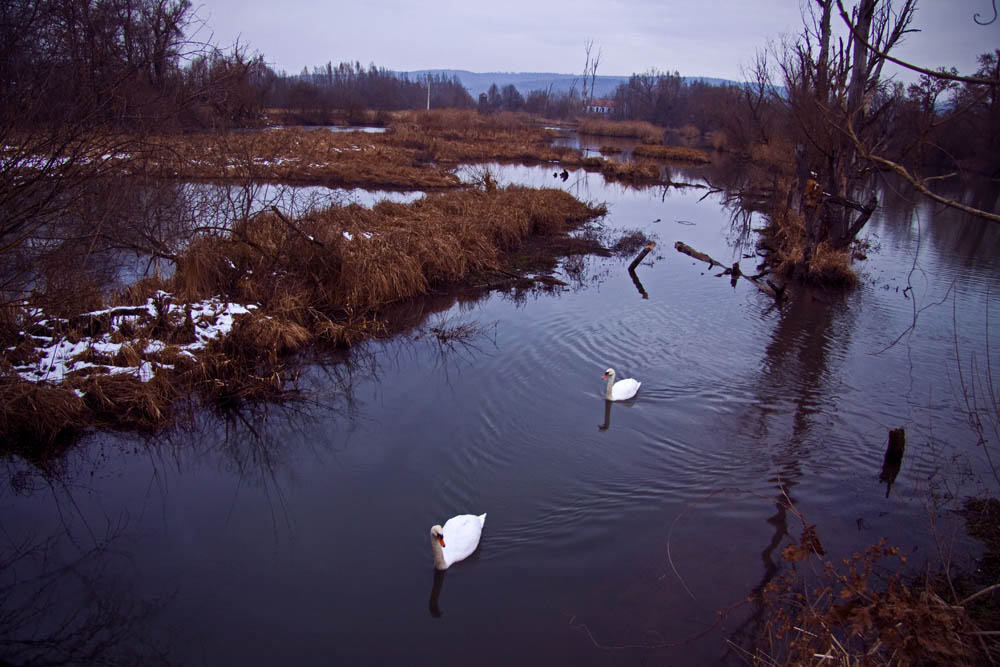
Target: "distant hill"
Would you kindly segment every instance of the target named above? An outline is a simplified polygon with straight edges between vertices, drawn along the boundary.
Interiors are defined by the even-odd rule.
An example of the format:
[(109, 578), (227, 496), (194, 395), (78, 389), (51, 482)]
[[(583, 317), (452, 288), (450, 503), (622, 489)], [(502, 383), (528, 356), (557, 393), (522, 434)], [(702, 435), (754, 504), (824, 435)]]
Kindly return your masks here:
[[(512, 83), (524, 97), (534, 90), (551, 90), (555, 92), (568, 92), (574, 85), (578, 91), (582, 89), (582, 75), (551, 73), (516, 73), (502, 72), (480, 73), (463, 70), (443, 69), (433, 69), (402, 72), (397, 74), (406, 75), (411, 81), (430, 74), (437, 76), (456, 77), (474, 98), (488, 91), (491, 85), (495, 84), (500, 88)], [(628, 81), (629, 76), (612, 76), (598, 75), (595, 80), (594, 93), (595, 97), (606, 97), (611, 95), (619, 85)], [(684, 77), (685, 81), (701, 81), (714, 85), (729, 83), (740, 85), (736, 82), (718, 78), (700, 77)]]

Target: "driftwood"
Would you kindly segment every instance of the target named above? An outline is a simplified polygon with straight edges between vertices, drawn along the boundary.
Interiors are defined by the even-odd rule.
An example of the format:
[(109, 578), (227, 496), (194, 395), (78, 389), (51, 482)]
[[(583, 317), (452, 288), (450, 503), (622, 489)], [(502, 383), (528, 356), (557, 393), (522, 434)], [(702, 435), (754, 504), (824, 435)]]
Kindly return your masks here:
[(641, 262), (649, 253), (653, 249), (655, 248), (656, 242), (651, 242), (647, 245), (646, 245), (636, 258), (630, 263), (628, 270), (633, 273), (636, 268)]
[(628, 272), (634, 284), (638, 290), (643, 299), (648, 299), (649, 296), (645, 289), (634, 270), (630, 268)]
[(656, 242), (649, 242), (630, 264), (628, 268), (628, 272), (633, 282), (643, 299), (648, 299), (649, 296), (638, 277), (635, 270), (646, 256), (655, 248)]
[(715, 260), (708, 255), (693, 248), (679, 241), (675, 243), (675, 249), (696, 259), (708, 263), (710, 269), (715, 266), (726, 269), (721, 275), (731, 275), (733, 287), (740, 276), (752, 284), (763, 293), (777, 300), (781, 299), (783, 295), (783, 288), (778, 288), (769, 281), (765, 284), (753, 277), (747, 275), (740, 271), (738, 262), (731, 268), (725, 267), (722, 263)]

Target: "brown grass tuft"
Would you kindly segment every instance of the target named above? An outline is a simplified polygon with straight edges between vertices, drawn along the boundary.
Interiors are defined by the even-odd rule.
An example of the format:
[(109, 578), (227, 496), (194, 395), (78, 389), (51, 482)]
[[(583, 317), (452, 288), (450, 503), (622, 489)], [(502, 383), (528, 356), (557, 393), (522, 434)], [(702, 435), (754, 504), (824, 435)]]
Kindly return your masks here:
[(851, 287), (857, 285), (857, 276), (851, 267), (850, 250), (837, 250), (822, 242), (807, 260), (807, 243), (804, 218), (801, 214), (783, 210), (770, 216), (770, 224), (767, 230), (765, 243), (772, 247), (773, 255), (770, 261), (777, 273), (798, 278), (808, 284), (819, 286), (828, 286)]
[(586, 119), (579, 122), (578, 129), (579, 133), (599, 136), (630, 137), (637, 138), (644, 142), (656, 144), (663, 142), (664, 129), (644, 121), (619, 121), (596, 119)]
[(708, 163), (711, 161), (707, 153), (698, 149), (679, 146), (647, 145), (643, 144), (635, 147), (632, 154), (638, 157), (646, 157), (674, 161), (678, 161), (700, 163)]
[(601, 174), (609, 181), (614, 181), (637, 185), (650, 185), (663, 182), (659, 165), (646, 161), (623, 163), (615, 161), (603, 160), (600, 166)]
[(77, 430), (87, 416), (87, 410), (83, 400), (68, 387), (53, 387), (49, 385), (22, 382), (9, 377), (0, 378), (0, 434), (3, 434), (4, 451), (14, 451), (33, 459), (56, 443), (61, 437)]
[(171, 407), (177, 395), (177, 390), (164, 375), (156, 375), (146, 383), (129, 374), (99, 374), (72, 381), (73, 387), (85, 393), (84, 401), (90, 412), (89, 419), (92, 424), (143, 430), (154, 430), (164, 425), (170, 417)]
[(757, 167), (773, 167), (786, 174), (794, 174), (794, 148), (783, 141), (774, 141), (767, 144), (755, 143), (750, 150), (750, 159)]

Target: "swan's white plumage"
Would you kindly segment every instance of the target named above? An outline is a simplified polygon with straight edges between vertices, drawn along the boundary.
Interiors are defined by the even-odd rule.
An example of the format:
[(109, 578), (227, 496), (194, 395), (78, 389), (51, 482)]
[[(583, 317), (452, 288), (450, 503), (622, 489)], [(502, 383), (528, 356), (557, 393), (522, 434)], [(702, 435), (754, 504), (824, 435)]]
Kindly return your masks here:
[(642, 383), (632, 378), (615, 381), (616, 374), (613, 368), (608, 368), (603, 376), (608, 379), (606, 394), (606, 400), (618, 401), (627, 400), (635, 396)]
[[(469, 514), (452, 517), (442, 526), (435, 525), (431, 529), (431, 540), (435, 558), (435, 566), (439, 569), (446, 569), (454, 563), (465, 559), (475, 551), (479, 543), (486, 516), (485, 513), (477, 516)], [(439, 535), (443, 537), (443, 547), (438, 539)]]

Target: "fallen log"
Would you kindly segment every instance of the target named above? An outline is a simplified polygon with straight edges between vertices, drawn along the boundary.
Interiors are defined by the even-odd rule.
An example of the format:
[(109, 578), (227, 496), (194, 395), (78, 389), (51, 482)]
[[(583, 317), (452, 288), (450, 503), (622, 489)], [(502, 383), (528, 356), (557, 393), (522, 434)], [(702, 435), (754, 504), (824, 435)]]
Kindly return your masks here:
[(634, 270), (630, 268), (628, 272), (634, 284), (638, 290), (643, 299), (648, 299), (649, 296), (645, 289)]
[[(739, 277), (743, 278), (755, 286), (760, 291), (776, 300), (780, 300), (783, 292), (776, 289), (769, 284), (762, 283), (758, 280), (741, 272), (737, 267), (736, 271), (727, 267), (722, 275), (733, 274), (739, 271)], [(675, 243), (675, 249), (696, 259), (708, 263), (710, 269), (715, 266), (724, 267), (724, 265), (708, 255), (697, 250), (679, 241)]]
[(639, 254), (631, 263), (628, 268), (629, 272), (634, 272), (635, 269), (648, 254), (651, 250), (655, 248), (656, 242), (649, 242)]

